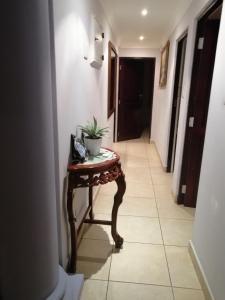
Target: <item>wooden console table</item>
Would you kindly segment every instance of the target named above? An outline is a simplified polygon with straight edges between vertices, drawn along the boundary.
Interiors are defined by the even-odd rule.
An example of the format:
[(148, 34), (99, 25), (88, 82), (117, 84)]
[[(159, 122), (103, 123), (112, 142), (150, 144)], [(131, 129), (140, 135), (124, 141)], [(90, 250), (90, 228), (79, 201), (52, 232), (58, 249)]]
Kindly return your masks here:
[[(111, 227), (111, 232), (116, 248), (121, 248), (123, 243), (123, 238), (117, 233), (117, 215), (119, 206), (122, 202), (126, 187), (125, 177), (121, 167), (120, 158), (117, 153), (109, 149), (101, 148), (100, 154), (84, 163), (80, 164), (70, 164), (68, 167), (68, 174), (69, 172), (68, 181), (67, 204), (67, 211), (70, 228), (71, 250), (71, 254), (68, 266), (68, 273), (76, 273), (77, 247), (77, 236), (83, 223), (110, 225)], [(112, 209), (111, 219), (110, 221), (94, 219), (93, 210), (93, 186), (97, 186), (101, 184), (106, 184), (113, 181), (116, 181), (118, 189), (114, 197), (114, 203)], [(73, 190), (82, 187), (89, 187), (89, 204), (82, 221), (78, 228), (76, 228), (76, 217), (73, 210)], [(89, 218), (86, 217), (89, 213)]]

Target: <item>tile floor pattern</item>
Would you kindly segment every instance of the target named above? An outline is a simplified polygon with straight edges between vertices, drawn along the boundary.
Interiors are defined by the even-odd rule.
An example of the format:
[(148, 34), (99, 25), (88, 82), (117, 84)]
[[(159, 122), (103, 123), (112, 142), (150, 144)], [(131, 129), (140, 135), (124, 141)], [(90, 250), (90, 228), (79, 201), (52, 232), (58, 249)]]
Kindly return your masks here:
[[(127, 188), (122, 205), (120, 207), (118, 215), (118, 231), (124, 239), (123, 249), (117, 251), (114, 247), (109, 226), (93, 225), (86, 225), (85, 232), (78, 250), (78, 272), (84, 273), (86, 278), (82, 294), (81, 300), (201, 300), (205, 300), (188, 252), (188, 242), (191, 238), (194, 213), (194, 209), (176, 205), (171, 194), (171, 175), (164, 172), (154, 144), (148, 144), (146, 137), (139, 139), (114, 144), (114, 148), (121, 156), (122, 166), (126, 176)], [(96, 218), (110, 219), (110, 215), (113, 201), (113, 196), (116, 190), (116, 183), (111, 183), (101, 187), (94, 208)]]

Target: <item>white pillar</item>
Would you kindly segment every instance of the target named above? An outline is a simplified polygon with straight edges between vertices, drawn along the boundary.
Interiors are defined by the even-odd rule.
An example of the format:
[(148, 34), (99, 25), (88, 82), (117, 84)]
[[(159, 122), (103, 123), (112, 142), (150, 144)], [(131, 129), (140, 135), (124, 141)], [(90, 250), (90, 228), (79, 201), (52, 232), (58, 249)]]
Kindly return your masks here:
[[(49, 14), (51, 6), (47, 0), (17, 0), (13, 1), (5, 1), (1, 4), (0, 17), (1, 21), (0, 80), (0, 172), (1, 176), (0, 187), (0, 300), (21, 300), (62, 299), (63, 294), (65, 299), (69, 299), (66, 294), (74, 297), (79, 295), (80, 285), (72, 292), (66, 291), (70, 282), (74, 280), (74, 276), (68, 278), (66, 274), (58, 265), (58, 250), (55, 173), (53, 110), (52, 75), (51, 56), (50, 27)], [(83, 281), (80, 277), (78, 286)]]

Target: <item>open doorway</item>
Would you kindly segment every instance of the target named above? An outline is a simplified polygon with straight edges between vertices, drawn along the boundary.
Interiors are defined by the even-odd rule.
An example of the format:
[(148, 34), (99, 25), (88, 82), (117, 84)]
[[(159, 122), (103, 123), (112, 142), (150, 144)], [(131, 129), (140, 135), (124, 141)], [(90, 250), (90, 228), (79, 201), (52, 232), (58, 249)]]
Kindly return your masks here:
[(118, 125), (117, 140), (120, 141), (131, 139), (140, 138), (144, 130), (145, 132), (147, 129), (150, 137), (151, 129), (152, 107), (154, 87), (155, 62), (155, 58), (123, 58), (120, 58), (119, 69), (120, 70), (119, 77), (119, 89), (118, 112)]
[(192, 207), (196, 206), (197, 197), (201, 166), (204, 143), (210, 96), (215, 57), (216, 52), (218, 35), (222, 8), (222, 1), (218, 0), (210, 7), (198, 21), (194, 59), (193, 66), (191, 84), (189, 103), (187, 118), (183, 157), (179, 190), (178, 199), (178, 203), (187, 206)]
[(186, 51), (187, 37), (187, 33), (186, 33), (178, 40), (177, 51), (176, 65), (175, 74), (174, 89), (173, 93), (173, 97), (172, 112), (171, 117), (170, 136), (168, 153), (167, 166), (167, 172), (173, 172), (174, 170), (175, 154), (176, 150), (177, 136), (179, 119), (180, 107), (181, 99), (182, 95), (183, 77), (184, 71), (185, 57)]

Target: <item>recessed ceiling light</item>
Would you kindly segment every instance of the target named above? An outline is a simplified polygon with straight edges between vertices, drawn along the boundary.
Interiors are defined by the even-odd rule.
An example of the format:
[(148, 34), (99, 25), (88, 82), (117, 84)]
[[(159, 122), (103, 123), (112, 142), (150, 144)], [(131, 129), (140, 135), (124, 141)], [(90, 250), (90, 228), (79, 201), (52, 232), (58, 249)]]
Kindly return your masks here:
[(148, 14), (148, 10), (147, 9), (143, 9), (141, 12), (142, 15), (145, 16)]
[(142, 42), (144, 40), (144, 36), (141, 35), (139, 38)]

